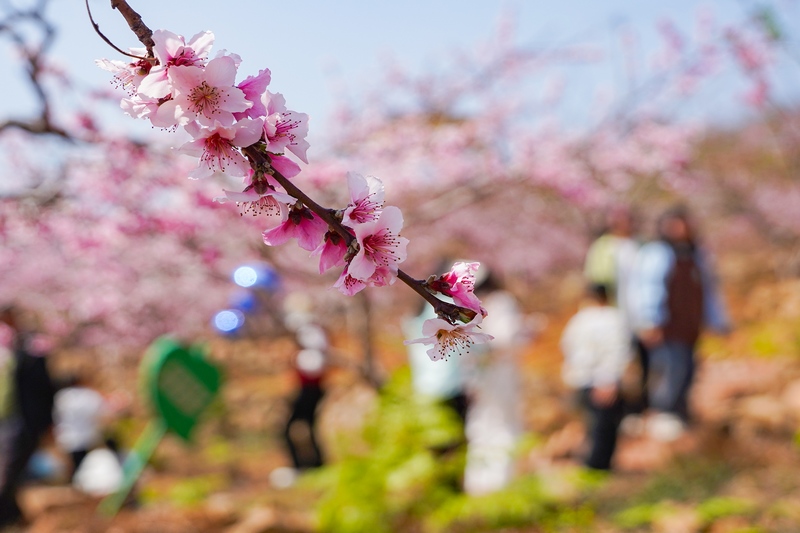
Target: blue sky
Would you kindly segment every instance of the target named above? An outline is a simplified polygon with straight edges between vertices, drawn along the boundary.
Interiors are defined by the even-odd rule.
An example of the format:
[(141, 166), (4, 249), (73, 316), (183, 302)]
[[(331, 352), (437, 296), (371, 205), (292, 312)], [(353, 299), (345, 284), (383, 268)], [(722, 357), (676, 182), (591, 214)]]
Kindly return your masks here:
[[(619, 29), (624, 27), (636, 33), (642, 50), (636, 50), (645, 61), (660, 43), (656, 30), (658, 22), (666, 16), (691, 33), (697, 11), (705, 5), (720, 23), (742, 19), (757, 1), (722, 0), (701, 2), (694, 0), (562, 0), (555, 2), (508, 0), (503, 2), (407, 0), (401, 2), (355, 0), (286, 2), (245, 0), (131, 0), (151, 29), (164, 28), (189, 36), (207, 28), (216, 34), (215, 50), (223, 48), (242, 55), (241, 77), (267, 66), (272, 72), (271, 90), (284, 93), (290, 108), (312, 115), (312, 132), (323, 127), (339, 93), (332, 88), (344, 86), (356, 91), (374, 81), (384, 58), (391, 56), (414, 71), (436, 68), (455, 50), (469, 49), (492, 35), (502, 13), (513, 13), (520, 43), (536, 45), (582, 41), (619, 51)], [(118, 58), (116, 52), (103, 43), (92, 31), (81, 0), (53, 0), (49, 11), (60, 32), (53, 56), (83, 87), (107, 85), (109, 76), (94, 66), (95, 57)], [(111, 11), (108, 0), (89, 0), (103, 33), (123, 48), (138, 45), (118, 13)], [(5, 86), (0, 115), (24, 116), (32, 101), (20, 76), (14, 76)], [(621, 61), (613, 61), (592, 73), (588, 85), (607, 85), (613, 90), (620, 82)], [(771, 0), (785, 14), (783, 21), (791, 35), (800, 34), (800, 7), (797, 0)], [(710, 97), (697, 110), (721, 105)], [(9, 60), (9, 46), (3, 46), (2, 53)], [(14, 62), (4, 70), (14, 74)], [(718, 111), (721, 116), (730, 111), (723, 108)]]

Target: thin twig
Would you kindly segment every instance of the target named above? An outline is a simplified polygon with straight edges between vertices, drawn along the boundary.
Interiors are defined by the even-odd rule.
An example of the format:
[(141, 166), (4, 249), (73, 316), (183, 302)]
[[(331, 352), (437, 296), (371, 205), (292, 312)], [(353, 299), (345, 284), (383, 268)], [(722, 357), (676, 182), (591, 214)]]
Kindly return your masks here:
[(100, 31), (99, 24), (96, 23), (93, 17), (89, 4), (89, 0), (85, 0), (86, 9), (91, 23), (96, 33), (110, 46), (119, 53), (129, 57), (135, 58), (140, 60), (153, 61), (153, 57), (143, 57), (132, 54), (121, 49), (117, 46), (107, 37)]

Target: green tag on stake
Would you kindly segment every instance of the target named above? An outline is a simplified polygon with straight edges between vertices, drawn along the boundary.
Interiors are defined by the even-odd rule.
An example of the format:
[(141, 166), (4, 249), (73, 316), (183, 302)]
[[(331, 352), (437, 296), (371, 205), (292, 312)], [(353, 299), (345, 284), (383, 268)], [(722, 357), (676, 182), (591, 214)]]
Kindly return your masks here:
[(168, 337), (162, 337), (154, 342), (147, 354), (144, 388), (157, 415), (162, 418), (168, 429), (187, 441), (200, 416), (215, 398), (221, 385), (221, 374), (217, 368), (204, 359), (202, 349), (196, 345), (185, 347)]
[(120, 489), (103, 500), (98, 508), (101, 513), (113, 516), (118, 512), (166, 431), (171, 431), (187, 442), (203, 411), (212, 403), (219, 391), (222, 380), (219, 370), (205, 359), (203, 349), (198, 345), (184, 346), (169, 337), (160, 337), (149, 347), (141, 366), (143, 391), (154, 411), (154, 416), (128, 455), (123, 466), (124, 476)]

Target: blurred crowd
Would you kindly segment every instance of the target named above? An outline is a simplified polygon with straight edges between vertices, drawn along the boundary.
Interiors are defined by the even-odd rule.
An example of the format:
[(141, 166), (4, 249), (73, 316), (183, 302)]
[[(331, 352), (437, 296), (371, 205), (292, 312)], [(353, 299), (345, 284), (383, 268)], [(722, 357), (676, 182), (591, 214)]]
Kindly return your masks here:
[(25, 478), (38, 475), (58, 477), (58, 467), (44, 454), (36, 455), (43, 441), (52, 438), (57, 448), (68, 460), (62, 476), (87, 493), (104, 494), (115, 490), (120, 481), (122, 473), (116, 442), (109, 431), (111, 419), (126, 406), (117, 397), (107, 398), (94, 389), (87, 374), (76, 373), (58, 381), (53, 379), (48, 369), (48, 345), (42, 338), (37, 336), (19, 308), (8, 306), (0, 310), (0, 528), (24, 521), (18, 501), (18, 491)]
[(607, 230), (589, 246), (584, 271), (588, 289), (583, 305), (564, 329), (561, 345), (564, 356), (564, 380), (576, 390), (581, 404), (587, 412), (590, 447), (585, 463), (591, 469), (610, 470), (620, 424), (633, 432), (645, 431), (654, 439), (668, 441), (679, 439), (692, 421), (688, 399), (696, 368), (696, 347), (701, 331), (707, 327), (721, 333), (727, 332), (730, 326), (708, 255), (698, 236), (695, 224), (686, 208), (678, 206), (665, 211), (657, 220), (654, 240), (643, 242), (636, 233), (635, 217), (628, 209), (618, 208), (609, 212)]
[[(688, 399), (695, 373), (697, 340), (705, 327), (723, 333), (731, 328), (711, 264), (689, 212), (680, 206), (667, 210), (658, 218), (653, 239), (641, 239), (633, 212), (621, 207), (609, 211), (605, 229), (588, 248), (583, 273), (586, 290), (578, 309), (562, 332), (563, 378), (586, 415), (587, 443), (583, 464), (592, 470), (611, 470), (621, 428), (663, 441), (677, 440), (693, 422)], [(23, 519), (16, 495), (39, 443), (50, 435), (68, 464), (63, 477), (88, 494), (109, 494), (120, 484), (122, 473), (118, 447), (108, 427), (125, 405), (96, 391), (87, 375), (79, 373), (55, 383), (47, 369), (46, 347), (24, 324), (18, 309), (8, 306), (0, 310), (0, 528)], [(493, 273), (483, 267), (476, 272), (475, 290), (488, 314), (480, 327), (495, 338), (491, 343), (472, 346), (468, 353), (433, 362), (422, 344), (407, 345), (413, 392), (417, 399), (444, 404), (461, 423), (466, 461), (463, 476), (463, 492), (473, 495), (487, 494), (507, 487), (514, 475), (517, 448), (523, 432), (518, 358), (541, 326), (541, 320), (523, 313), (521, 304)], [(297, 381), (282, 432), (290, 465), (272, 471), (269, 479), (278, 489), (293, 484), (298, 472), (324, 465), (324, 455), (317, 437), (317, 411), (323, 399), (325, 376), (332, 362), (327, 334), (314, 317), (312, 305), (287, 298), (283, 320), (285, 329), (294, 336), (298, 350), (291, 365)], [(436, 314), (426, 302), (416, 315), (403, 322), (406, 338), (418, 337), (424, 322)]]

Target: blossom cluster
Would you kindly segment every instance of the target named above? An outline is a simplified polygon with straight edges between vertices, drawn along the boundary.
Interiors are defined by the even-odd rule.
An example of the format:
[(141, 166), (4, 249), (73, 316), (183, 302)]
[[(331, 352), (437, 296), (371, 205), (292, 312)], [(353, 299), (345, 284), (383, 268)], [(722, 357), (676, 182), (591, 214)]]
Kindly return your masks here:
[[(148, 119), (156, 127), (168, 129), (182, 128), (194, 138), (179, 148), (179, 152), (199, 158), (198, 166), (189, 177), (202, 178), (220, 172), (236, 177), (246, 177), (251, 167), (240, 149), (261, 142), (290, 178), (301, 171), (297, 165), (283, 156), (286, 149), (305, 162), (309, 145), (305, 138), (308, 131), (308, 115), (287, 110), (283, 96), (266, 90), (272, 78), (269, 69), (260, 70), (256, 76), (249, 76), (237, 84), (235, 80), (242, 59), (237, 55), (221, 51), (211, 60), (209, 54), (215, 37), (209, 31), (198, 33), (187, 42), (184, 37), (165, 30), (158, 30), (153, 33), (154, 59), (144, 58), (132, 63), (99, 59), (97, 65), (113, 73), (117, 82), (130, 95), (121, 102), (122, 109), (132, 117)], [(131, 49), (134, 54), (144, 55), (145, 50)]]
[[(347, 179), (350, 201), (342, 210), (325, 209), (316, 204), (289, 180), (300, 172), (300, 167), (286, 152), (307, 164), (308, 115), (287, 109), (284, 96), (267, 90), (272, 75), (267, 68), (236, 83), (241, 57), (223, 50), (210, 59), (214, 35), (208, 31), (199, 33), (187, 41), (184, 37), (165, 30), (153, 32), (153, 57), (145, 57), (146, 50), (131, 50), (140, 58), (132, 63), (99, 59), (98, 66), (114, 73), (115, 80), (128, 94), (120, 104), (129, 116), (149, 120), (153, 126), (169, 130), (184, 129), (193, 139), (178, 148), (179, 152), (198, 158), (198, 164), (188, 177), (198, 179), (221, 173), (243, 179), (244, 190), (225, 192), (217, 201), (234, 201), (245, 213), (264, 216), (267, 226), (262, 235), (265, 245), (276, 246), (295, 238), (298, 245), (319, 259), (320, 274), (332, 268), (342, 268), (334, 286), (347, 295), (354, 295), (366, 287), (391, 285), (400, 277), (398, 265), (406, 259), (408, 240), (400, 235), (404, 219), (399, 208), (384, 205), (384, 185), (378, 178), (349, 173)], [(416, 280), (406, 281), (425, 297), (438, 293), (451, 297), (457, 306), (425, 324), (423, 332), (427, 337), (413, 341), (434, 345), (429, 352), (433, 360), (444, 358), (453, 351), (462, 351), (474, 343), (489, 340), (490, 336), (476, 331), (485, 313), (473, 291), (477, 263), (457, 263), (451, 272), (424, 282)]]

